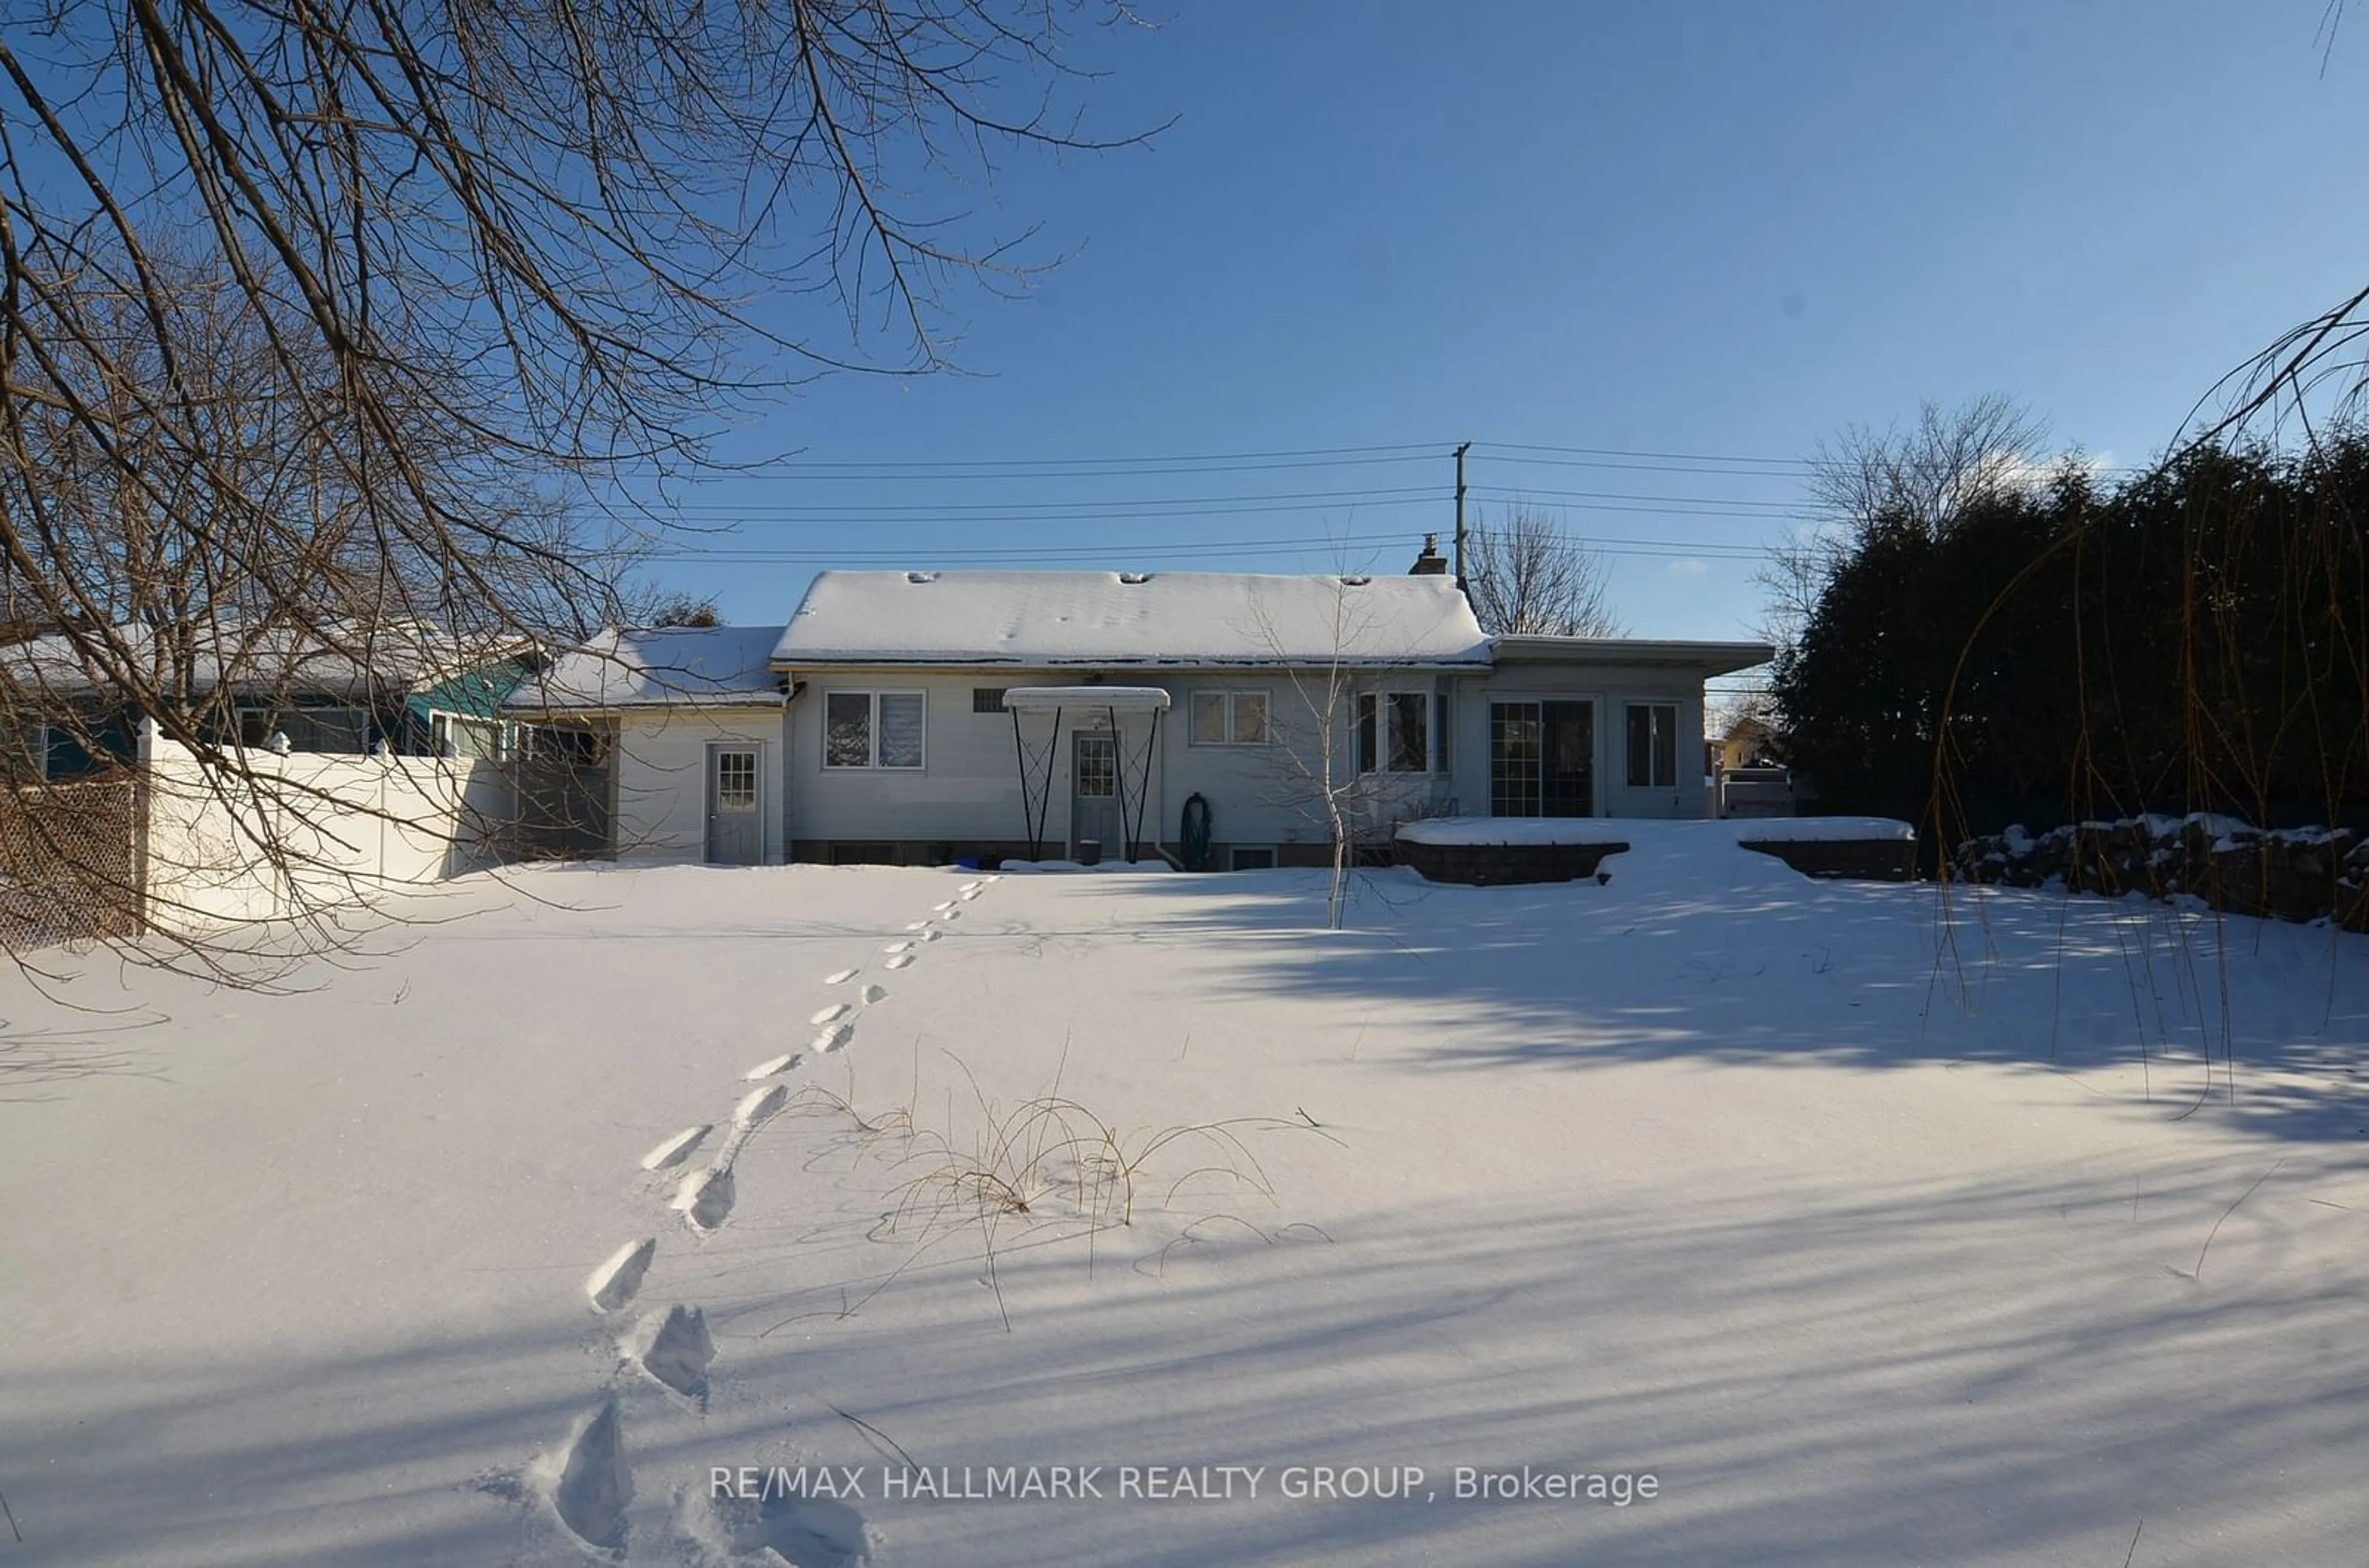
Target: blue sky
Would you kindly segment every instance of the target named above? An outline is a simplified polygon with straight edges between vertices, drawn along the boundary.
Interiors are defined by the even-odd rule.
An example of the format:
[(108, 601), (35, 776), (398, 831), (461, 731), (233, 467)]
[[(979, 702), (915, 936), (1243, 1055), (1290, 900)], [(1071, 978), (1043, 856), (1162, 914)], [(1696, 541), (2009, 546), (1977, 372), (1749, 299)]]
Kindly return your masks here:
[[(818, 566), (1063, 565), (1276, 570), (1402, 569), (1426, 530), (1450, 527), (1451, 446), (1471, 440), (1474, 505), (1494, 509), (1521, 496), (1555, 509), (1572, 535), (1609, 544), (1616, 611), (1638, 635), (1742, 636), (1760, 614), (1752, 565), (1799, 505), (1798, 460), (1840, 425), (1908, 418), (1920, 402), (2006, 392), (2048, 419), (2059, 443), (2134, 464), (2157, 452), (2224, 372), (2369, 275), (2369, 212), (2359, 176), (2369, 128), (2369, 17), (2354, 17), (2322, 71), (2323, 2), (1897, 5), (1170, 4), (1158, 28), (1088, 31), (1077, 58), (1107, 72), (1087, 100), (1105, 130), (1176, 120), (1150, 147), (1097, 156), (1009, 159), (991, 186), (930, 193), (987, 236), (1042, 223), (1038, 254), (1070, 253), (1022, 299), (955, 293), (962, 374), (916, 381), (838, 376), (811, 384), (731, 435), (727, 453), (795, 460), (698, 486), (684, 510), (732, 560), (666, 562), (668, 583), (715, 595), (733, 621), (780, 620)], [(1227, 464), (1141, 459), (1316, 452)]]

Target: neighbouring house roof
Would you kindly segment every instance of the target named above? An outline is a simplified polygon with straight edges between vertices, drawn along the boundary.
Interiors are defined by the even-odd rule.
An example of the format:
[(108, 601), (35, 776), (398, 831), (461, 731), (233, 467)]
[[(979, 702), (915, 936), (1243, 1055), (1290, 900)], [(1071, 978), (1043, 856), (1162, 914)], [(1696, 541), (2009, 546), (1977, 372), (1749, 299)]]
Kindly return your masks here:
[(773, 650), (775, 664), (799, 670), (827, 665), (1049, 668), (1074, 665), (1186, 669), (1228, 666), (1488, 667), (1489, 643), (1452, 579), (1436, 576), (1335, 577), (1208, 573), (969, 570), (939, 572), (827, 571), (818, 575)]
[[(224, 622), (188, 629), (187, 690), (200, 694), (225, 685), (237, 692), (348, 695), (408, 689), (482, 663), (515, 657), (526, 644), (467, 646), (439, 627), (406, 619), (372, 626), (349, 624), (312, 633), (288, 626), (249, 628)], [(54, 633), (0, 647), (0, 678), (22, 691), (63, 697), (108, 696), (105, 670), (94, 672), (75, 638)], [(113, 656), (147, 669), (175, 658), (170, 629), (130, 623), (85, 636), (106, 635), (122, 651)]]
[(1604, 664), (1684, 669), (1709, 677), (1735, 672), (1767, 663), (1776, 656), (1772, 645), (1745, 642), (1571, 637), (1542, 635), (1502, 635), (1490, 640), (1495, 663), (1542, 663)]
[(506, 710), (597, 712), (670, 706), (779, 706), (784, 700), (782, 680), (770, 666), (784, 630), (781, 626), (729, 626), (706, 628), (612, 629), (558, 657), (542, 678), (526, 682), (502, 704)]

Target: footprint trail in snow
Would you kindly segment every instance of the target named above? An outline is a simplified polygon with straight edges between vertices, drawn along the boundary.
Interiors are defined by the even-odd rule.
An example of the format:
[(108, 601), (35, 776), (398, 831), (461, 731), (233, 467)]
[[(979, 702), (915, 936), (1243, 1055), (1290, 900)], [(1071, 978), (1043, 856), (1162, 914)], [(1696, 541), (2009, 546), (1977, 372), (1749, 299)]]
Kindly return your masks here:
[(630, 1303), (639, 1288), (658, 1249), (656, 1238), (646, 1238), (622, 1247), (590, 1275), (586, 1283), (586, 1293), (595, 1311), (605, 1313), (614, 1311)]
[(671, 1168), (682, 1162), (698, 1146), (712, 1128), (711, 1124), (702, 1124), (684, 1129), (649, 1150), (640, 1161), (642, 1170), (653, 1172)]
[(737, 1197), (733, 1169), (729, 1164), (719, 1164), (686, 1176), (671, 1206), (685, 1216), (694, 1230), (704, 1234), (719, 1230), (730, 1214)]
[(625, 1509), (634, 1497), (634, 1487), (625, 1457), (617, 1402), (612, 1397), (589, 1416), (580, 1420), (550, 1464), (550, 1499), (565, 1525), (589, 1545), (608, 1552), (624, 1545)]

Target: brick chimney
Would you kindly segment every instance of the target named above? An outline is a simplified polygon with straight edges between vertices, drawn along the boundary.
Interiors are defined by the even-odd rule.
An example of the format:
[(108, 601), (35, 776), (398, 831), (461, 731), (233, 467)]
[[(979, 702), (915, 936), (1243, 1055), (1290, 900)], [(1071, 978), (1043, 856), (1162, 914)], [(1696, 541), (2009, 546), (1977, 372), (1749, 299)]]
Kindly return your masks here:
[(1423, 549), (1411, 567), (1409, 575), (1448, 575), (1448, 562), (1438, 551), (1438, 541), (1436, 533), (1426, 533)]

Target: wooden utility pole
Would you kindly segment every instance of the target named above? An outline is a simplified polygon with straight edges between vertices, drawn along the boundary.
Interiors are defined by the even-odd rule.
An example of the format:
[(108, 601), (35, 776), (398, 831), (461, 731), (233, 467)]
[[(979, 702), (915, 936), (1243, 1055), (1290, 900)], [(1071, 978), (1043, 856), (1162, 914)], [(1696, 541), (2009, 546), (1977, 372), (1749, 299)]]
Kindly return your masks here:
[(1454, 562), (1456, 581), (1459, 591), (1466, 591), (1466, 539), (1465, 501), (1466, 498), (1465, 458), (1471, 443), (1468, 441), (1455, 448), (1456, 475), (1455, 503)]

